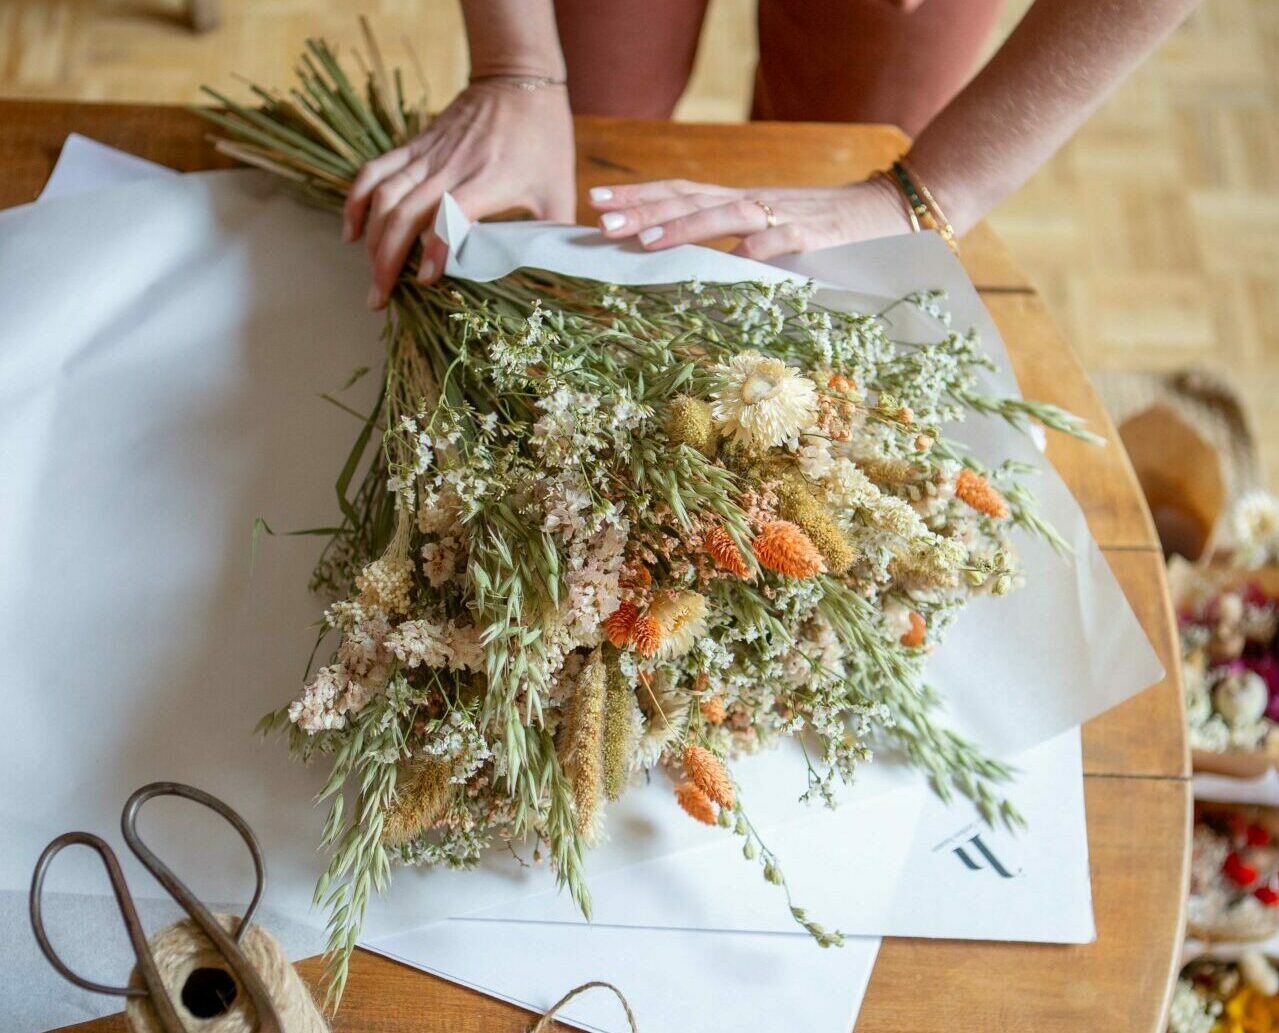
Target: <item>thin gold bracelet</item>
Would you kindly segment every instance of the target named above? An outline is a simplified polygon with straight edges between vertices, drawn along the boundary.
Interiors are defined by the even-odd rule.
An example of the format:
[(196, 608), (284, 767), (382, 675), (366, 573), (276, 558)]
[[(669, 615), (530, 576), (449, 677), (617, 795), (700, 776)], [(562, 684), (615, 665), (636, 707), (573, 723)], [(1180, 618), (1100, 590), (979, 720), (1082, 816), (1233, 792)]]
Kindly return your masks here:
[(892, 175), (885, 170), (879, 170), (870, 178), (874, 180), (879, 179), (887, 183), (893, 192), (902, 202), (905, 212), (910, 224), (912, 232), (917, 233), (921, 231), (919, 219), (912, 205), (909, 197), (901, 186)]
[(548, 76), (497, 73), (485, 75), (473, 76), (468, 80), (470, 84), (489, 82), (511, 86), (525, 92), (534, 92), (542, 89), (567, 86), (567, 80)]
[(896, 177), (921, 222), (925, 227), (936, 231), (955, 254), (960, 253), (953, 228), (929, 189), (906, 164), (904, 158), (894, 162), (892, 168)]

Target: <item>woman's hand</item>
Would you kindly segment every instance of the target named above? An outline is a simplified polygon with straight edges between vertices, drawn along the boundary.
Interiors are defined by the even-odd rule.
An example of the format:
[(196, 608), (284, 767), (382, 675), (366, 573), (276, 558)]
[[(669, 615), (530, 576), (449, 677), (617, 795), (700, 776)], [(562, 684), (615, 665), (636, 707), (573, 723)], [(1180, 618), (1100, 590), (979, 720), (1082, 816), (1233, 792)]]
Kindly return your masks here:
[[(647, 251), (726, 237), (742, 238), (733, 253), (758, 260), (910, 231), (911, 227), (901, 195), (880, 177), (847, 186), (828, 188), (776, 188), (740, 189), (676, 180), (593, 188), (590, 193), (592, 205), (603, 212), (599, 224), (605, 235), (616, 240), (636, 235)], [(772, 211), (777, 225), (769, 227), (768, 208)]]
[(416, 139), (365, 164), (355, 180), (344, 208), (344, 238), (351, 242), (364, 236), (372, 267), (369, 306), (383, 308), (415, 241), (422, 240), (423, 252), (416, 278), (431, 283), (443, 273), (447, 248), (431, 231), (441, 194), (449, 190), (469, 219), (477, 219), (511, 209), (525, 209), (538, 219), (572, 222), (575, 209), (573, 130), (566, 89), (555, 85), (528, 91), (508, 83), (482, 82), (469, 85)]

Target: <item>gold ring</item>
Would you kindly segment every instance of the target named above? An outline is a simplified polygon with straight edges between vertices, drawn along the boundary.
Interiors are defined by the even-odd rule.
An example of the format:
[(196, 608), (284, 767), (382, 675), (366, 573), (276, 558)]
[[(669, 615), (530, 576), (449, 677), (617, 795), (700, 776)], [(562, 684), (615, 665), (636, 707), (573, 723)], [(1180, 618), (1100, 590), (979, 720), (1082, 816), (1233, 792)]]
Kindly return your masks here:
[(761, 208), (766, 217), (766, 224), (769, 229), (774, 228), (779, 224), (775, 213), (772, 207), (762, 200), (755, 199), (753, 203)]

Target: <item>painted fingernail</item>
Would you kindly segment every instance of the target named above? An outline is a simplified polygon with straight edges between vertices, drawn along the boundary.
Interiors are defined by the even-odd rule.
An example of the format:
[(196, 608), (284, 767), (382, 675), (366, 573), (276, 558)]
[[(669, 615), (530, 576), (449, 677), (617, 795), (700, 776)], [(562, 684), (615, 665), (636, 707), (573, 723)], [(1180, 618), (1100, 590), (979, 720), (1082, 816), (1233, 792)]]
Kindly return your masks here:
[(602, 216), (601, 222), (605, 230), (612, 231), (618, 230), (624, 226), (626, 222), (626, 217), (623, 213), (617, 212), (611, 212)]
[(641, 231), (638, 236), (642, 244), (647, 245), (654, 243), (664, 235), (664, 228), (661, 226), (653, 226)]
[(436, 262), (432, 259), (425, 259), (420, 265), (417, 278), (420, 282), (427, 283), (434, 281), (436, 273)]
[(598, 202), (602, 202), (612, 200), (614, 195), (612, 190), (606, 187), (596, 187), (590, 189), (589, 193), (591, 201)]
[(372, 286), (369, 291), (367, 298), (367, 305), (372, 309), (376, 309), (380, 307), (381, 301), (381, 294), (376, 286)]

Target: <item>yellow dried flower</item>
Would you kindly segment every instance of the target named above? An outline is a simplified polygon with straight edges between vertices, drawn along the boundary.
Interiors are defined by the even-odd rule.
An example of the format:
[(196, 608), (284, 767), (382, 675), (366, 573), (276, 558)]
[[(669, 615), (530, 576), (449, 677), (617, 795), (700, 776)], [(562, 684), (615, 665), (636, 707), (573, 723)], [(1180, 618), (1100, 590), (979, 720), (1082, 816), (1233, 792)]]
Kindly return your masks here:
[(355, 579), (355, 586), (360, 594), (359, 600), (364, 606), (381, 611), (388, 615), (407, 613), (411, 604), (410, 597), (414, 565), (408, 558), (397, 559), (385, 556), (368, 564)]
[(448, 803), (458, 787), (449, 781), (452, 765), (434, 758), (401, 763), (397, 771), (395, 797), (384, 817), (381, 841), (388, 846), (399, 846), (407, 843), (434, 826), (444, 814)]
[(918, 540), (895, 556), (890, 563), (890, 571), (895, 579), (912, 583), (921, 588), (947, 587), (955, 584), (959, 572), (967, 557), (967, 552), (962, 544), (955, 539), (936, 537), (930, 540)]
[(600, 650), (596, 649), (586, 661), (566, 706), (565, 719), (560, 731), (558, 749), (562, 766), (571, 787), (575, 806), (575, 822), (578, 832), (589, 837), (593, 834), (598, 810), (603, 790), (603, 766), (604, 714), (607, 685), (607, 673)]
[(635, 694), (618, 667), (615, 654), (607, 663), (607, 687), (604, 711), (603, 766), (603, 782), (605, 797), (614, 801), (620, 798), (625, 788), (637, 747), (642, 720)]
[(955, 485), (955, 495), (972, 508), (993, 518), (1002, 520), (1010, 514), (1006, 500), (989, 482), (986, 478), (972, 470), (965, 468), (958, 474)]
[(798, 525), (816, 546), (825, 561), (827, 569), (833, 573), (840, 574), (846, 572), (856, 560), (856, 554), (847, 537), (826, 507), (819, 502), (805, 484), (797, 479), (786, 480), (778, 490), (779, 512), (782, 517)]
[(691, 744), (685, 747), (683, 758), (684, 767), (688, 778), (712, 800), (727, 808), (734, 807), (735, 795), (731, 779), (722, 761), (706, 748), (695, 744)]
[(664, 428), (668, 437), (673, 445), (685, 444), (709, 456), (715, 454), (715, 429), (710, 404), (688, 395), (678, 395), (668, 403)]
[(691, 782), (683, 782), (675, 786), (674, 794), (679, 805), (684, 811), (696, 820), (708, 825), (716, 824), (717, 817), (713, 802), (701, 788)]
[(864, 457), (857, 460), (858, 467), (879, 486), (899, 487), (919, 480), (920, 470), (910, 459), (890, 457)]
[(751, 570), (740, 550), (732, 538), (722, 526), (716, 524), (707, 533), (704, 544), (713, 561), (717, 567), (744, 579), (749, 577)]
[(684, 655), (706, 630), (707, 603), (703, 596), (693, 591), (658, 594), (649, 607), (648, 615), (659, 623), (661, 634), (657, 654), (665, 658), (674, 658)]

